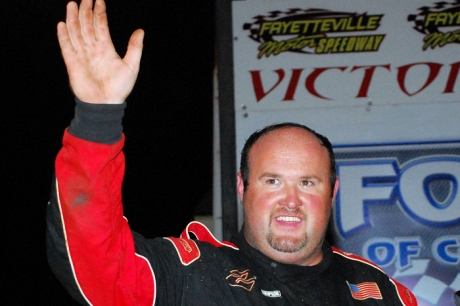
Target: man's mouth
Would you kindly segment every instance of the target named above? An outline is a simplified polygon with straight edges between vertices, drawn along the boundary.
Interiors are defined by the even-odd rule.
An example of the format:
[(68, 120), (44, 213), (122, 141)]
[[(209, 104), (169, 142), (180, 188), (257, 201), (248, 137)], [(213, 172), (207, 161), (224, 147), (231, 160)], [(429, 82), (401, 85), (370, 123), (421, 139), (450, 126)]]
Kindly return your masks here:
[(278, 221), (285, 222), (301, 222), (301, 219), (297, 217), (291, 216), (278, 216), (280, 217), (276, 217), (277, 222)]

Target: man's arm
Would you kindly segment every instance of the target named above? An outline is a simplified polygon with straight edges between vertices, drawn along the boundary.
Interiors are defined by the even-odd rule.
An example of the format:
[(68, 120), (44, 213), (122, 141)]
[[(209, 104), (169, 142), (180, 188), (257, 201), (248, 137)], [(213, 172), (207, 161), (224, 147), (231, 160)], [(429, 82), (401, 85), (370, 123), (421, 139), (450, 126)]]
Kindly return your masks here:
[[(124, 105), (94, 105), (77, 101), (76, 116), (63, 138), (63, 147), (58, 154), (55, 165), (56, 175), (47, 212), (47, 238), (48, 258), (51, 268), (75, 299), (93, 305), (153, 305), (155, 290), (154, 275), (149, 262), (143, 257), (136, 254), (133, 237), (127, 221), (124, 217), (121, 199), (121, 186), (124, 172), (123, 137), (117, 142), (109, 144), (121, 136), (116, 121), (120, 121)], [(97, 119), (88, 124), (97, 125), (98, 122), (108, 126), (98, 132), (87, 133), (82, 127), (88, 119)]]
[(68, 71), (71, 86), (77, 98), (75, 117), (64, 136), (63, 146), (56, 160), (56, 176), (53, 185), (47, 218), (47, 234), (48, 258), (52, 269), (73, 296), (81, 302), (94, 305), (152, 305), (154, 301), (154, 276), (149, 262), (143, 257), (136, 254), (132, 233), (123, 214), (121, 199), (121, 186), (124, 173), (123, 139), (121, 121), (125, 105), (124, 101), (131, 91), (137, 76), (142, 48), (143, 31), (139, 30), (132, 35), (125, 58), (121, 59), (116, 53), (110, 38), (103, 0), (97, 0), (92, 11), (92, 0), (83, 0), (79, 9), (75, 1), (68, 4), (66, 22), (58, 24), (58, 35), (63, 57)]

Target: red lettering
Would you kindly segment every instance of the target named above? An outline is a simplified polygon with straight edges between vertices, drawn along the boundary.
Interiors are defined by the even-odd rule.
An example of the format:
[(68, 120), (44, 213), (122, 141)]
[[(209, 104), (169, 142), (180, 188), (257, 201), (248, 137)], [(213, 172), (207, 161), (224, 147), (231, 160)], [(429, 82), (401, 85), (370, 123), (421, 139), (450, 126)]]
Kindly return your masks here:
[(348, 67), (327, 67), (325, 68), (315, 68), (313, 72), (306, 78), (305, 85), (306, 88), (310, 93), (319, 98), (330, 100), (330, 98), (325, 97), (319, 94), (315, 87), (315, 82), (318, 77), (325, 71), (332, 69), (338, 69), (342, 71), (343, 71)]
[(274, 71), (275, 72), (276, 72), (278, 76), (278, 80), (268, 91), (264, 91), (264, 90), (260, 74), (260, 70), (250, 71), (251, 75), (257, 102), (258, 102), (271, 92), (273, 89), (277, 87), (284, 78), (285, 74), (285, 73), (283, 69), (279, 69)]
[[(398, 71), (397, 80), (400, 88), (406, 95), (411, 96), (412, 96), (420, 92), (430, 85), (437, 76), (440, 70), (440, 69), (443, 65), (438, 63), (428, 62), (422, 62), (418, 63), (415, 63), (402, 66), (398, 67)], [(419, 65), (426, 65), (428, 66), (430, 71), (427, 79), (424, 85), (417, 91), (413, 93), (412, 94), (408, 92), (405, 86), (405, 80), (408, 70), (412, 67), (416, 66)]]
[(362, 68), (366, 68), (365, 71), (362, 83), (357, 96), (355, 97), (358, 98), (366, 98), (368, 93), (368, 91), (375, 69), (378, 67), (386, 68), (387, 70), (391, 71), (390, 67), (390, 63), (385, 65), (367, 66), (354, 66), (351, 70), (351, 72)]
[(291, 79), (289, 83), (288, 88), (286, 92), (285, 96), (283, 99), (283, 101), (293, 101), (296, 90), (300, 78), (301, 72), (304, 70), (302, 69), (292, 69), (292, 74)]
[(455, 62), (457, 63), (450, 64), (451, 68), (448, 79), (445, 89), (443, 93), (453, 93), (453, 90), (455, 82), (456, 82), (459, 71), (460, 66), (460, 62)]
[[(421, 92), (431, 85), (438, 76), (440, 71), (444, 64), (433, 62), (418, 62), (397, 67), (396, 77), (400, 90), (406, 95), (411, 97)], [(319, 99), (333, 100), (318, 91), (316, 81), (325, 71), (337, 69), (343, 72), (349, 68), (351, 73), (352, 72), (362, 69), (364, 73), (359, 89), (355, 98), (367, 98), (369, 94), (370, 86), (375, 74), (376, 68), (383, 68), (391, 72), (391, 64), (384, 64), (380, 65), (368, 65), (348, 67), (346, 66), (312, 68), (312, 72), (308, 74), (305, 80), (305, 87), (308, 93)], [(262, 70), (257, 70), (249, 71), (251, 75), (256, 101), (258, 102), (262, 100), (281, 84), (286, 75), (286, 71), (281, 68), (272, 71), (276, 73), (277, 78), (264, 86), (262, 79)], [(291, 75), (286, 87), (284, 96), (282, 101), (294, 101), (298, 86), (303, 72), (306, 68), (291, 68)], [(453, 93), (460, 74), (460, 61), (450, 64), (450, 71), (445, 84), (443, 94), (449, 93)], [(424, 66), (428, 68), (428, 73), (425, 78), (424, 74), (409, 74), (410, 69), (417, 66)], [(415, 81), (419, 82), (419, 88), (410, 92), (406, 86), (407, 77), (413, 77)], [(334, 90), (336, 93), (340, 88), (340, 81), (338, 77), (334, 77), (334, 84), (330, 84), (339, 88)], [(395, 90), (395, 88), (387, 88), (390, 90)], [(385, 84), (386, 88), (391, 84)], [(414, 84), (414, 82), (410, 82), (409, 84)], [(284, 84), (282, 89), (278, 90), (284, 90)]]

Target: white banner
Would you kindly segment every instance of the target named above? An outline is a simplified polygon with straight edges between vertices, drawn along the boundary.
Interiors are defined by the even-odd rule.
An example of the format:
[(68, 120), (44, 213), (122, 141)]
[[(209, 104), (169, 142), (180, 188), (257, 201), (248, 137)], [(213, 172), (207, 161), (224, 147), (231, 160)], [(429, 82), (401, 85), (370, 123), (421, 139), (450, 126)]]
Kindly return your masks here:
[(459, 87), (458, 73), (460, 66), (459, 48), (460, 40), (460, 12), (454, 4), (437, 5), (429, 1), (235, 1), (233, 1), (235, 106), (238, 131), (245, 130), (238, 140), (239, 146), (250, 131), (273, 122), (291, 120), (300, 121), (328, 135), (335, 144), (366, 143), (380, 141), (458, 139), (460, 134), (456, 115), (460, 110), (458, 93)]

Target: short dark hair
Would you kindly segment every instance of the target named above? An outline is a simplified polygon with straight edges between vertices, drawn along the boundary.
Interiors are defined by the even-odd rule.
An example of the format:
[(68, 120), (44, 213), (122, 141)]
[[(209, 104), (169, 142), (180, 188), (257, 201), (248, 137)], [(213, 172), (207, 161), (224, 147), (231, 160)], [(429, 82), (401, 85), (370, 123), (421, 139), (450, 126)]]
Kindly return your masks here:
[(334, 187), (336, 180), (336, 169), (335, 154), (334, 156), (332, 145), (328, 139), (324, 136), (316, 132), (307, 126), (296, 123), (291, 122), (287, 122), (283, 123), (279, 123), (268, 126), (253, 133), (246, 141), (241, 153), (240, 170), (243, 182), (245, 192), (249, 184), (248, 181), (250, 169), (249, 166), (249, 154), (251, 149), (254, 145), (261, 137), (270, 133), (276, 130), (284, 129), (289, 128), (300, 128), (305, 130), (313, 134), (319, 141), (321, 145), (327, 149), (329, 157), (330, 163), (330, 177), (329, 177), (331, 188), (332, 196), (334, 191)]

